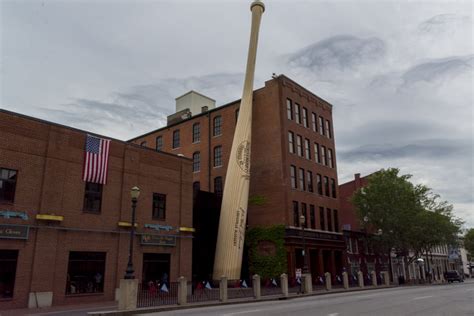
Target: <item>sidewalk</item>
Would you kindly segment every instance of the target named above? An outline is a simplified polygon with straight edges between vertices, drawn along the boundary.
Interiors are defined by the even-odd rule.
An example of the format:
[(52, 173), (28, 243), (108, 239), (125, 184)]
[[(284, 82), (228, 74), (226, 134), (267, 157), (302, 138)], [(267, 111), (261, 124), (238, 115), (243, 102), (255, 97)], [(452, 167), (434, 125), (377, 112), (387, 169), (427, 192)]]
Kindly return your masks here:
[(28, 315), (32, 316), (47, 315), (66, 315), (70, 316), (75, 315), (86, 315), (88, 312), (104, 310), (109, 310), (117, 308), (117, 302), (113, 301), (107, 302), (98, 302), (86, 304), (74, 305), (56, 306), (45, 308), (38, 308), (30, 309), (26, 308), (22, 309), (4, 310), (0, 310), (0, 316), (19, 316)]
[(259, 299), (248, 298), (230, 299), (226, 302), (212, 301), (189, 303), (185, 305), (170, 305), (140, 308), (134, 310), (124, 311), (113, 310), (105, 311), (99, 311), (89, 312), (88, 315), (104, 316), (117, 315), (136, 315), (184, 309), (189, 309), (201, 307), (220, 306), (224, 305), (239, 304), (257, 302), (273, 301), (278, 300), (292, 299), (304, 297), (328, 295), (339, 293), (359, 292), (360, 291), (377, 290), (393, 288), (398, 286), (390, 285), (392, 286), (367, 286), (363, 288), (356, 287), (352, 287), (348, 289), (339, 288), (333, 289), (329, 291), (325, 290), (318, 290), (308, 294), (302, 294), (290, 293), (288, 297), (284, 298), (281, 294), (275, 295), (269, 295), (263, 296)]

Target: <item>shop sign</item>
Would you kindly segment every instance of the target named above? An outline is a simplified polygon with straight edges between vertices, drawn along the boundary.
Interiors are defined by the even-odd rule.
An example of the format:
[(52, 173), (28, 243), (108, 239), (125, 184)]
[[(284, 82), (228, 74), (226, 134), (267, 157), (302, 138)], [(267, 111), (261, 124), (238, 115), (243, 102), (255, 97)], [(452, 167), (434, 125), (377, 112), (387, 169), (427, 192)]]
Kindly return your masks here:
[(159, 231), (161, 230), (166, 231), (170, 231), (174, 229), (173, 227), (168, 225), (154, 224), (145, 224), (144, 227), (146, 228), (153, 229)]
[(8, 225), (0, 224), (0, 238), (5, 239), (28, 239), (29, 230), (29, 226), (13, 225)]
[(28, 220), (28, 216), (26, 212), (10, 210), (0, 210), (0, 217), (7, 218), (5, 219), (16, 218), (20, 218), (24, 220)]
[(145, 234), (141, 235), (141, 244), (144, 245), (149, 245), (168, 246), (176, 246), (176, 237), (174, 236), (153, 235), (152, 235)]

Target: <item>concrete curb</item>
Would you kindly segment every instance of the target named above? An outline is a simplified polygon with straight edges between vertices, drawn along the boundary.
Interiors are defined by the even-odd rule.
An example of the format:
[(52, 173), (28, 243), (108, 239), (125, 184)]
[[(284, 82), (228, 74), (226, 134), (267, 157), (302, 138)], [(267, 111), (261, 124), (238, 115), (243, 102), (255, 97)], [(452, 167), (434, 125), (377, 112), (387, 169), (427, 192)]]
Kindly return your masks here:
[(395, 285), (391, 285), (389, 286), (376, 286), (378, 287), (369, 286), (362, 288), (339, 289), (328, 291), (320, 291), (307, 294), (298, 294), (285, 297), (281, 295), (274, 295), (264, 296), (260, 299), (239, 299), (229, 300), (226, 302), (211, 301), (199, 303), (191, 303), (184, 305), (174, 305), (150, 307), (124, 311), (115, 310), (109, 311), (89, 312), (88, 315), (105, 316), (116, 315), (123, 316), (127, 315), (144, 314), (159, 312), (206, 307), (240, 304), (281, 300), (288, 300), (305, 297), (328, 295), (335, 294), (366, 291), (381, 289), (386, 289), (400, 287)]

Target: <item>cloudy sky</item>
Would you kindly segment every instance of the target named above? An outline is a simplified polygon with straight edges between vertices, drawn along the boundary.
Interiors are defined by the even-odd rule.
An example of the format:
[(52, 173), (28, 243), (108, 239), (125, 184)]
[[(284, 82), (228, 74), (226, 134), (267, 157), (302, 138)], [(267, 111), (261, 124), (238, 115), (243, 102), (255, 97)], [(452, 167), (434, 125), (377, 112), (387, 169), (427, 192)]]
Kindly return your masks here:
[[(266, 0), (266, 8), (262, 21), (258, 53), (255, 86), (259, 87), (275, 73), (283, 73), (333, 104), (339, 178), (340, 183), (350, 180), (354, 173), (368, 174), (381, 168), (398, 167), (404, 173), (411, 173), (416, 183), (424, 183), (455, 205), (456, 214), (466, 221), (466, 226), (474, 227), (474, 203), (473, 56), (473, 7), (471, 1), (293, 1)], [(246, 59), (250, 22), (249, 1), (196, 0), (152, 1), (9, 1), (1, 0), (1, 30), (0, 107), (125, 140), (164, 125), (166, 116), (174, 111), (174, 98), (193, 88), (217, 100), (218, 105), (240, 98)]]

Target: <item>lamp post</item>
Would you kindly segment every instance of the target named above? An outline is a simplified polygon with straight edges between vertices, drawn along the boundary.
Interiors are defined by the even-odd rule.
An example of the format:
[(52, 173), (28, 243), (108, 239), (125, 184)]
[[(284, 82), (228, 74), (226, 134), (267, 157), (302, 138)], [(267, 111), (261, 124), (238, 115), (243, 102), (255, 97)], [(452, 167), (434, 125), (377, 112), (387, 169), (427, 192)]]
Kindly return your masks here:
[(134, 279), (134, 271), (132, 259), (133, 253), (133, 244), (135, 232), (135, 218), (136, 206), (138, 198), (140, 194), (140, 190), (139, 188), (135, 186), (130, 190), (132, 205), (132, 214), (131, 225), (130, 234), (129, 255), (128, 262), (124, 279)]
[(300, 224), (302, 228), (303, 249), (303, 253), (302, 251), (303, 257), (303, 269), (302, 273), (305, 274), (306, 274), (309, 272), (306, 258), (307, 258), (306, 253), (306, 248), (305, 233), (305, 229), (306, 219), (304, 215), (301, 215), (300, 218)]

